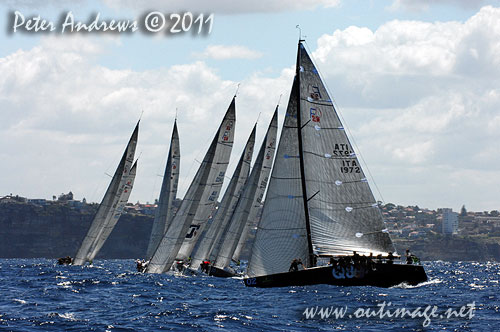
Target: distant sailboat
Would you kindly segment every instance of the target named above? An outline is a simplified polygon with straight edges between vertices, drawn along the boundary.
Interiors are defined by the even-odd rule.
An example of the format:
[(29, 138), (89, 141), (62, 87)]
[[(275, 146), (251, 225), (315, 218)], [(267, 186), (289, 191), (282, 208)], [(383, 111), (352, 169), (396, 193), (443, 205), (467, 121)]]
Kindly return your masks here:
[(130, 177), (131, 170), (137, 144), (139, 125), (138, 121), (130, 140), (105, 194), (89, 229), (72, 263), (74, 265), (82, 265), (87, 262), (91, 262), (104, 243), (107, 237), (111, 232), (119, 217), (123, 208), (119, 209), (123, 204), (122, 195), (128, 199), (135, 176)]
[(235, 119), (235, 97), (231, 103), (217, 132), (182, 202), (180, 207), (147, 266), (146, 273), (162, 273), (168, 271), (174, 263), (175, 259), (184, 260), (188, 258), (214, 207), (217, 200), (223, 183), (233, 144)]
[(179, 139), (176, 121), (175, 121), (172, 133), (169, 151), (167, 159), (167, 163), (165, 169), (157, 207), (146, 255), (147, 260), (151, 259), (162, 238), (169, 226), (173, 218), (173, 206), (172, 204), (176, 197), (178, 185), (180, 168), (180, 150)]
[(209, 258), (214, 246), (219, 240), (221, 235), (225, 229), (235, 209), (243, 187), (248, 177), (255, 143), (256, 125), (254, 127), (244, 149), (220, 204), (211, 224), (206, 228), (204, 233), (200, 239), (196, 250), (193, 254), (190, 264), (190, 269), (195, 271), (199, 268), (201, 263)]
[(130, 170), (129, 174), (126, 178), (126, 182), (124, 186), (118, 202), (111, 207), (113, 212), (111, 217), (105, 225), (101, 234), (95, 242), (93, 247), (92, 247), (88, 256), (88, 261), (92, 262), (97, 254), (100, 250), (111, 233), (123, 212), (132, 191), (135, 179), (137, 166), (137, 160)]
[(277, 116), (278, 106), (275, 111), (261, 146), (252, 170), (249, 176), (234, 212), (229, 223), (226, 231), (220, 241), (220, 245), (211, 253), (217, 256), (210, 271), (211, 275), (222, 277), (227, 277), (235, 274), (229, 267), (233, 254), (246, 226), (255, 221), (256, 216), (267, 185), (274, 155), (276, 143), (277, 129)]
[[(254, 242), (245, 280), (246, 286), (272, 287), (315, 284), (392, 286), (404, 282), (414, 284), (427, 280), (423, 267), (419, 265), (403, 264), (392, 264), (391, 258), (394, 247), (384, 225), (381, 213), (329, 95), (301, 40), (299, 41), (295, 76), (267, 194)], [(317, 258), (331, 258), (331, 264), (316, 267)], [(370, 255), (388, 257), (388, 261), (367, 257)], [(296, 270), (300, 261), (308, 269)]]

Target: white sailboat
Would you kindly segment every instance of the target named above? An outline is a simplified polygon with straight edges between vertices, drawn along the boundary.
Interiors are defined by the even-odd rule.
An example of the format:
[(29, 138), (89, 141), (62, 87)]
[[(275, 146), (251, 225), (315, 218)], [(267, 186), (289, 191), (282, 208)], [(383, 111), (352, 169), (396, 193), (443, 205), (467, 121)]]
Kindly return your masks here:
[(227, 277), (233, 274), (229, 267), (233, 254), (245, 228), (245, 226), (255, 221), (256, 216), (267, 185), (274, 155), (276, 143), (277, 129), (277, 116), (278, 106), (275, 111), (261, 146), (253, 168), (241, 195), (235, 210), (228, 225), (227, 229), (220, 241), (220, 245), (212, 253), (216, 258), (211, 270), (211, 274), (215, 276)]
[(137, 160), (130, 170), (129, 174), (126, 177), (126, 183), (124, 184), (122, 193), (120, 194), (120, 198), (117, 204), (113, 205), (112, 210), (113, 212), (110, 219), (104, 226), (101, 234), (94, 243), (94, 245), (91, 249), (88, 256), (88, 261), (92, 262), (97, 254), (100, 250), (116, 225), (120, 217), (123, 212), (132, 191), (135, 179), (137, 167)]
[[(358, 160), (329, 95), (318, 73), (301, 40), (298, 45), (296, 72), (261, 219), (258, 226), (245, 281), (246, 286), (269, 287), (325, 283), (339, 285), (363, 285), (390, 286), (405, 282), (412, 284), (427, 280), (423, 266), (395, 264), (390, 260), (394, 247), (385, 229), (381, 213)], [(330, 258), (332, 264), (316, 267), (317, 258)], [(368, 255), (388, 257), (388, 261), (375, 261)], [(298, 262), (302, 262), (306, 269), (296, 271)], [(357, 237), (355, 233), (362, 233), (366, 236)]]
[[(231, 103), (217, 132), (182, 202), (180, 207), (147, 266), (146, 273), (162, 273), (168, 271), (176, 259), (184, 260), (188, 258), (199, 235), (208, 220), (218, 198), (223, 182), (233, 143), (235, 119), (235, 97)], [(182, 245), (184, 251), (180, 251)]]
[[(116, 211), (122, 196), (126, 188), (136, 149), (138, 136), (139, 122), (138, 122), (128, 143), (123, 155), (98, 209), (90, 227), (75, 257), (72, 262), (73, 265), (82, 265), (87, 262), (91, 262), (97, 253), (96, 248), (102, 246), (105, 240), (102, 240), (104, 236), (109, 235), (113, 227), (109, 227), (112, 222), (113, 215), (117, 216)], [(105, 228), (109, 229), (104, 232)]]
[(209, 258), (215, 244), (219, 241), (220, 237), (232, 216), (240, 196), (243, 187), (248, 177), (255, 143), (256, 126), (255, 125), (242, 153), (233, 175), (211, 224), (206, 228), (204, 233), (200, 239), (196, 251), (194, 251), (190, 265), (190, 269), (196, 271), (202, 262)]
[(146, 254), (147, 261), (152, 257), (162, 238), (171, 223), (174, 215), (172, 203), (176, 199), (180, 170), (180, 150), (179, 139), (176, 121), (175, 121), (172, 133), (169, 151), (158, 202), (158, 206), (156, 212), (151, 234)]

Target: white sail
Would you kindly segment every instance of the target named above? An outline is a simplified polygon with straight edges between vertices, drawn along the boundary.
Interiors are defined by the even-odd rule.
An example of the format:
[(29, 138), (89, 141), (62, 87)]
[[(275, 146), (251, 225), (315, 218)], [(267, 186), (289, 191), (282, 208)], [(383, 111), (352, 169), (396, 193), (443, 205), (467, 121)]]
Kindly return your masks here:
[(267, 131), (250, 175), (247, 181), (223, 239), (214, 265), (219, 268), (224, 268), (229, 266), (232, 257), (246, 224), (255, 221), (256, 216), (258, 211), (255, 207), (259, 205), (263, 197), (268, 181), (274, 155), (276, 143), (277, 127), (277, 113), (278, 107), (276, 109)]
[[(300, 112), (302, 127), (304, 170), (307, 202), (310, 219), (311, 240), (314, 253), (321, 256), (351, 255), (355, 251), (364, 255), (375, 254), (386, 254), (394, 249), (388, 234), (380, 231), (385, 228), (382, 216), (353, 148), (318, 72), (302, 44), (299, 48), (300, 74)], [(371, 234), (360, 238), (354, 235), (358, 232)]]
[(91, 248), (94, 247), (97, 240), (102, 234), (106, 221), (111, 217), (114, 211), (113, 210), (120, 198), (121, 192), (119, 193), (120, 189), (123, 185), (124, 181), (124, 177), (128, 176), (134, 158), (138, 135), (139, 123), (138, 122), (130, 139), (118, 166), (98, 209), (90, 227), (72, 263), (74, 265), (81, 265), (88, 261), (88, 257), (90, 253)]
[(204, 259), (208, 259), (213, 246), (219, 239), (223, 230), (225, 229), (233, 213), (241, 193), (241, 191), (248, 177), (255, 141), (256, 126), (255, 125), (242, 153), (233, 175), (211, 224), (207, 226), (203, 235), (200, 239), (197, 249), (193, 252), (190, 268), (196, 271)]
[(176, 197), (180, 170), (180, 150), (179, 139), (176, 122), (175, 120), (173, 129), (167, 161), (165, 169), (157, 208), (150, 238), (148, 245), (146, 256), (148, 260), (152, 257), (162, 238), (169, 226), (173, 218), (173, 212), (172, 203)]
[[(314, 266), (315, 256), (350, 255), (354, 251), (364, 254), (388, 253), (395, 250), (384, 229), (381, 215), (375, 200), (331, 100), (317, 71), (303, 45), (299, 42), (295, 76), (286, 116), (261, 220), (258, 227), (247, 272), (248, 276), (252, 277), (288, 271), (291, 261), (298, 257), (308, 266)], [(359, 231), (369, 235), (361, 237), (356, 236)]]
[[(179, 250), (185, 239), (197, 238), (197, 232), (208, 219), (218, 197), (228, 163), (234, 135), (235, 113), (235, 100), (234, 97), (219, 128), (184, 198), (179, 209), (148, 265), (146, 272), (153, 273), (162, 273), (169, 270), (179, 253)], [(181, 254), (179, 257), (188, 258)]]
[(113, 214), (107, 219), (104, 226), (101, 234), (96, 240), (88, 255), (88, 261), (93, 261), (95, 257), (102, 247), (114, 228), (120, 217), (127, 203), (131, 193), (135, 179), (136, 174), (137, 160), (130, 170), (129, 175), (123, 178), (127, 180), (125, 181), (121, 190), (120, 198), (116, 205), (112, 207)]

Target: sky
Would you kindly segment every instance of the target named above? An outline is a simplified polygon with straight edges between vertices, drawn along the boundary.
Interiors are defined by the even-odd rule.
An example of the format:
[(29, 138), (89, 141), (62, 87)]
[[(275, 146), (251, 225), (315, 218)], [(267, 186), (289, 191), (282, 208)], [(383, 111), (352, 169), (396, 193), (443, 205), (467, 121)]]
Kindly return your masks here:
[[(90, 203), (100, 201), (137, 121), (141, 118), (138, 148), (138, 172), (130, 201), (153, 202), (158, 196), (174, 119), (177, 115), (181, 149), (179, 197), (184, 195), (233, 96), (236, 92), (236, 137), (228, 173), (229, 177), (256, 120), (259, 147), (276, 105), (280, 104), (279, 118), (281, 125), (292, 83), (298, 39), (301, 35), (328, 88), (363, 164), (376, 198), (382, 202), (431, 208), (450, 207), (458, 211), (463, 204), (471, 211), (500, 210), (500, 0), (274, 0), (260, 1), (196, 0), (180, 1), (88, 0), (68, 1), (4, 0), (0, 5), (0, 197), (11, 193), (30, 198), (47, 198), (72, 191), (76, 199), (86, 198)], [(148, 32), (142, 22), (152, 12), (162, 13), (169, 20), (170, 15), (191, 12), (194, 18), (212, 15), (211, 31), (206, 23), (201, 34), (185, 20), (186, 33)], [(136, 32), (60, 32), (69, 11), (76, 22), (90, 23), (98, 14), (101, 21), (120, 20), (138, 21)], [(54, 24), (55, 31), (26, 31), (28, 19), (38, 17)]]

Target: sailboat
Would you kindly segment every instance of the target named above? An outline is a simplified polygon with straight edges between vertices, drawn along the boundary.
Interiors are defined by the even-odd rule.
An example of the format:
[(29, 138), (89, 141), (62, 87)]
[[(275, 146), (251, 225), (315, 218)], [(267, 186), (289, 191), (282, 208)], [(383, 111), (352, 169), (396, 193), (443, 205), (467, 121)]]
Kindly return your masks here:
[[(247, 287), (278, 287), (298, 285), (325, 284), (353, 286), (364, 285), (387, 287), (402, 283), (415, 284), (428, 280), (423, 267), (419, 265), (393, 263), (395, 249), (384, 225), (383, 218), (363, 171), (334, 106), (317, 70), (303, 44), (303, 40), (299, 40), (295, 75), (277, 152), (261, 219), (258, 225), (244, 282)], [(319, 267), (316, 262), (330, 258), (330, 263)], [(300, 263), (305, 269), (297, 269)]]
[(196, 249), (193, 253), (189, 268), (193, 271), (197, 271), (203, 262), (206, 262), (225, 229), (226, 229), (240, 197), (243, 187), (249, 175), (251, 161), (255, 144), (256, 126), (254, 126), (241, 155), (237, 165), (225, 192), (211, 224), (207, 226), (204, 233), (200, 239)]
[(97, 254), (114, 227), (121, 214), (130, 194), (135, 177), (136, 164), (132, 165), (137, 144), (139, 125), (138, 121), (117, 168), (95, 215), (91, 225), (75, 257), (72, 262), (73, 265), (82, 265), (87, 262), (91, 262)]
[(179, 208), (150, 261), (146, 269), (146, 273), (163, 273), (170, 270), (175, 260), (184, 261), (188, 258), (199, 236), (207, 222), (218, 198), (223, 183), (233, 144), (235, 119), (235, 96), (230, 105), (193, 180), (190, 185)]
[(220, 242), (220, 246), (215, 249), (213, 253), (216, 257), (215, 261), (211, 267), (209, 274), (214, 276), (223, 277), (229, 277), (235, 275), (234, 271), (230, 267), (231, 259), (244, 230), (246, 225), (254, 221), (257, 215), (259, 205), (263, 197), (268, 181), (274, 155), (276, 143), (277, 129), (277, 120), (278, 106), (276, 108), (261, 146), (250, 175), (245, 186), (223, 237)]
[(180, 171), (180, 150), (179, 139), (176, 121), (175, 120), (171, 138), (170, 146), (165, 169), (157, 207), (150, 238), (146, 254), (146, 259), (150, 260), (169, 226), (173, 218), (173, 202), (176, 197)]

